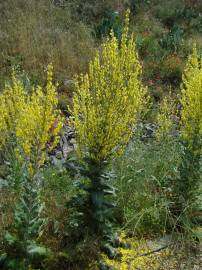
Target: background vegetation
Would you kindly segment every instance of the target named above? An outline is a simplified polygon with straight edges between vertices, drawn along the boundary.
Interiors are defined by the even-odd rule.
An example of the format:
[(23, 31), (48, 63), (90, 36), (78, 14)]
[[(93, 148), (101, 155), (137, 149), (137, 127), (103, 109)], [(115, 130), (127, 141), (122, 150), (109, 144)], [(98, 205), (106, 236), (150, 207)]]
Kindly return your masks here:
[[(202, 163), (201, 159), (202, 113), (202, 4), (200, 0), (123, 0), (84, 1), (76, 0), (12, 0), (0, 2), (0, 136), (0, 269), (39, 270), (62, 269), (196, 269), (201, 269), (201, 255), (202, 193)], [(129, 30), (124, 19), (128, 7), (130, 11)], [(160, 237), (167, 241), (163, 245), (158, 241), (157, 249), (154, 243)], [(75, 130), (66, 131), (72, 124)], [(129, 35), (134, 35), (135, 44)]]

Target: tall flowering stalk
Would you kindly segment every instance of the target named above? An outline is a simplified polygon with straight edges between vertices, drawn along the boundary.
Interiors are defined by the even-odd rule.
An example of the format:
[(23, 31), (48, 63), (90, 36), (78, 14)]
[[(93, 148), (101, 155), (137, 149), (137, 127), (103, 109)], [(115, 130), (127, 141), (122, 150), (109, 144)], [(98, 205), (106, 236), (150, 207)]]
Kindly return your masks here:
[(112, 205), (107, 199), (108, 195), (114, 194), (114, 189), (108, 185), (108, 177), (105, 171), (107, 163), (112, 159), (122, 154), (131, 137), (135, 125), (147, 101), (147, 92), (141, 83), (141, 66), (138, 59), (135, 43), (133, 35), (129, 35), (129, 13), (127, 13), (124, 27), (120, 43), (112, 32), (102, 46), (100, 51), (98, 51), (94, 60), (90, 63), (88, 74), (81, 75), (76, 79), (74, 98), (73, 96), (72, 122), (75, 128), (79, 154), (86, 162), (88, 166), (88, 176), (91, 181), (91, 187), (88, 189), (90, 197), (90, 209), (87, 209), (90, 219), (90, 224), (97, 233), (107, 235), (109, 220), (112, 215), (110, 210)]
[[(181, 117), (180, 124), (181, 140), (183, 145), (183, 149), (182, 164), (180, 168), (180, 178), (177, 186), (176, 184), (178, 198), (176, 206), (177, 206), (179, 213), (183, 218), (191, 224), (193, 220), (193, 212), (197, 204), (197, 199), (198, 193), (200, 189), (201, 177), (201, 165), (202, 143), (202, 55), (199, 56), (196, 47), (194, 47), (193, 52), (189, 57), (184, 72), (183, 76), (183, 80), (180, 103), (181, 103)], [(182, 214), (186, 212), (186, 215)]]
[(12, 77), (12, 83), (6, 86), (4, 91), (0, 95), (0, 145), (2, 149), (7, 149), (8, 154), (16, 156), (15, 157), (23, 169), (21, 174), (19, 201), (16, 206), (13, 226), (5, 233), (4, 244), (6, 253), (0, 256), (0, 261), (3, 262), (3, 269), (20, 269), (24, 270), (31, 269), (34, 264), (39, 264), (41, 259), (48, 254), (47, 249), (38, 245), (37, 240), (42, 230), (43, 220), (41, 217), (41, 212), (42, 206), (38, 195), (40, 187), (39, 170), (46, 160), (47, 152), (53, 148), (57, 144), (59, 137), (59, 133), (62, 126), (63, 120), (57, 108), (58, 101), (56, 88), (52, 81), (52, 66), (49, 64), (47, 74), (47, 83), (45, 88), (38, 86), (32, 89), (31, 95), (27, 92), (22, 82), (16, 78), (14, 73)]

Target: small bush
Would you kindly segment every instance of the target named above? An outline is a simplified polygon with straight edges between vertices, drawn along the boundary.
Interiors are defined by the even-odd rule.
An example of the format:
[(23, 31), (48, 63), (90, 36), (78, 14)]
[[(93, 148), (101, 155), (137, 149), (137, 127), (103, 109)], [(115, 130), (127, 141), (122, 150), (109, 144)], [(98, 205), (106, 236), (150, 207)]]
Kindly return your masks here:
[(181, 57), (180, 57), (176, 54), (170, 54), (166, 56), (160, 61), (161, 67), (159, 71), (161, 78), (164, 83), (168, 83), (169, 82), (173, 84), (174, 85), (179, 86), (181, 81), (182, 74), (184, 66), (183, 62)]
[(117, 38), (120, 40), (121, 36), (122, 28), (120, 16), (118, 12), (110, 11), (108, 11), (104, 17), (102, 19), (95, 27), (95, 33), (97, 38), (102, 38), (109, 35), (111, 31), (112, 30)]
[(175, 52), (179, 52), (182, 50), (184, 43), (183, 36), (184, 38), (184, 31), (179, 25), (175, 24), (170, 30), (168, 33), (164, 34), (161, 40), (160, 41), (160, 45), (165, 49), (168, 51)]

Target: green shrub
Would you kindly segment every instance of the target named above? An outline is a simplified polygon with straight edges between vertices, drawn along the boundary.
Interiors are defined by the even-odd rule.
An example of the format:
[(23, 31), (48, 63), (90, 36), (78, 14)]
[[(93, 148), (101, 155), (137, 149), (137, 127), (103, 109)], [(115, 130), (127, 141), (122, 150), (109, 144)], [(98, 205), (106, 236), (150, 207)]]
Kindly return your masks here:
[(117, 12), (112, 11), (108, 11), (102, 19), (95, 27), (95, 34), (97, 38), (101, 38), (106, 36), (110, 34), (110, 33), (112, 29), (116, 37), (120, 40), (121, 37), (122, 27), (120, 16)]
[(141, 57), (146, 58), (146, 57), (151, 59), (153, 56), (153, 58), (158, 54), (161, 49), (158, 43), (158, 42), (154, 36), (152, 36), (151, 32), (144, 31), (141, 35), (137, 35), (136, 39), (137, 47), (139, 53)]
[(84, 1), (80, 0), (65, 0), (65, 5), (71, 10), (72, 16), (78, 15), (77, 16), (77, 20), (83, 21), (83, 22), (88, 24), (97, 23), (106, 15), (106, 12), (116, 8), (117, 5), (119, 5), (119, 1), (115, 0), (105, 0), (101, 1), (93, 0), (88, 0)]
[(160, 39), (160, 44), (162, 47), (168, 51), (175, 52), (179, 52), (182, 50), (184, 43), (183, 36), (184, 38), (184, 31), (179, 25), (175, 24), (174, 25), (170, 30), (169, 32), (163, 35), (162, 39)]
[(140, 8), (144, 7), (144, 8), (148, 6), (150, 3), (151, 5), (151, 1), (149, 0), (129, 0), (128, 2), (131, 12), (136, 15), (138, 12)]
[(157, 18), (159, 18), (166, 27), (171, 28), (173, 27), (175, 23), (179, 21), (179, 15), (178, 13), (184, 8), (184, 4), (182, 0), (178, 1), (173, 0), (167, 1), (162, 5), (162, 1), (157, 0), (156, 2), (155, 0), (155, 4), (153, 8), (153, 11)]
[(182, 74), (184, 66), (184, 64), (182, 58), (178, 56), (178, 55), (174, 53), (175, 54), (170, 54), (166, 56), (162, 59), (160, 61), (160, 67), (159, 72), (162, 81), (167, 83), (169, 82), (173, 84), (171, 85), (179, 86), (181, 82)]

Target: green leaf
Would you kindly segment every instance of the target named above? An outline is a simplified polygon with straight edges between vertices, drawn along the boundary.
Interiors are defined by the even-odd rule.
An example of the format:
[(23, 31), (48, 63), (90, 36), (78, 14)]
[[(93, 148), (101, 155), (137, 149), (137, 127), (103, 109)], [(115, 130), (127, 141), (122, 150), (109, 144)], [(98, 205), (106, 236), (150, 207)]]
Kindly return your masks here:
[(34, 243), (33, 243), (29, 245), (28, 248), (28, 254), (32, 257), (45, 257), (49, 255), (50, 253), (50, 251), (46, 248), (38, 245)]
[(10, 245), (14, 244), (16, 241), (17, 240), (16, 237), (15, 237), (7, 231), (5, 234), (4, 238), (6, 242)]

